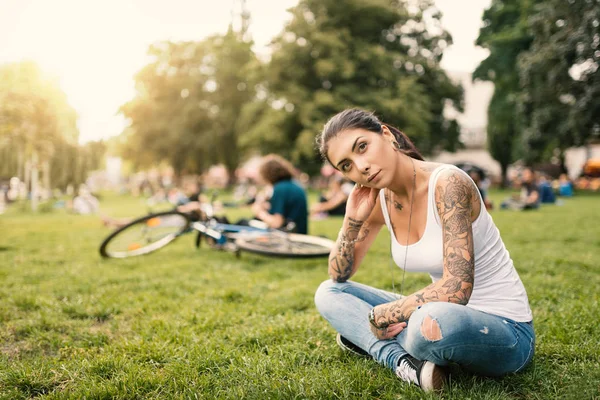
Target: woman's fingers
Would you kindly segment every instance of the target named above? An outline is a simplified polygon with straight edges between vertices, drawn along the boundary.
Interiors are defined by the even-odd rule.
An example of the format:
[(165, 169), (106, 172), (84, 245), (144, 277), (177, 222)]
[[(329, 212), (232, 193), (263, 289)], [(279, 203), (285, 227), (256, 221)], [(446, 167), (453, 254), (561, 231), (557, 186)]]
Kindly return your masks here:
[(387, 333), (388, 338), (390, 338), (394, 337), (403, 331), (403, 330), (406, 326), (406, 325), (407, 324), (405, 322), (394, 324), (388, 326)]
[(378, 339), (382, 340), (391, 339), (393, 338), (403, 331), (403, 330), (407, 325), (405, 321), (400, 323), (392, 324), (384, 328), (377, 328), (371, 325), (371, 329), (373, 333)]

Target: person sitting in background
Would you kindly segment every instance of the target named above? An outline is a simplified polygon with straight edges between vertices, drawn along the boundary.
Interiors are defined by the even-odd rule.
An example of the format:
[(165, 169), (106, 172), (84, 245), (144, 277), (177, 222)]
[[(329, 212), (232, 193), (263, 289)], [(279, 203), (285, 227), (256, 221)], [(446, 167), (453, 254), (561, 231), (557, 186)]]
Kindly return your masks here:
[(471, 178), (477, 187), (482, 199), (485, 206), (487, 210), (493, 209), (493, 203), (487, 199), (486, 187), (488, 186), (482, 178), (481, 173), (475, 169), (471, 169), (468, 173)]
[(571, 197), (573, 194), (573, 185), (566, 174), (562, 173), (559, 177), (558, 182), (559, 183), (558, 188), (558, 192), (559, 196), (564, 197)]
[(272, 195), (269, 202), (258, 199), (252, 204), (252, 210), (256, 218), (264, 222), (271, 228), (277, 229), (282, 228), (289, 222), (295, 223), (295, 232), (303, 234), (307, 234), (308, 230), (308, 216), (307, 197), (305, 191), (294, 179), (296, 174), (294, 168), (290, 162), (275, 154), (271, 154), (264, 157), (259, 169), (259, 175), (262, 180), (273, 187)]
[(97, 198), (93, 196), (86, 185), (81, 185), (78, 191), (78, 195), (73, 199), (72, 204), (72, 209), (75, 213), (83, 215), (88, 215), (97, 213), (99, 209), (99, 202)]
[(210, 201), (203, 193), (203, 186), (201, 182), (195, 179), (184, 182), (183, 189), (184, 196), (177, 199), (177, 211), (184, 213), (190, 214), (192, 219), (196, 220), (200, 219), (200, 214), (202, 213), (202, 209), (201, 205)]
[(538, 187), (540, 199), (540, 203), (545, 204), (554, 204), (556, 201), (556, 197), (552, 187), (551, 182), (547, 178), (545, 174), (540, 174), (538, 181)]
[(346, 180), (340, 174), (335, 174), (330, 177), (329, 181), (328, 190), (325, 194), (320, 196), (319, 203), (315, 204), (311, 207), (311, 215), (317, 217), (319, 216), (324, 217), (331, 215), (343, 216), (345, 213), (347, 199), (353, 188), (353, 184)]
[(540, 194), (533, 171), (529, 168), (525, 168), (522, 173), (521, 186), (521, 192), (518, 196), (507, 199), (501, 204), (501, 208), (505, 209), (522, 210), (530, 210), (539, 208), (540, 198)]

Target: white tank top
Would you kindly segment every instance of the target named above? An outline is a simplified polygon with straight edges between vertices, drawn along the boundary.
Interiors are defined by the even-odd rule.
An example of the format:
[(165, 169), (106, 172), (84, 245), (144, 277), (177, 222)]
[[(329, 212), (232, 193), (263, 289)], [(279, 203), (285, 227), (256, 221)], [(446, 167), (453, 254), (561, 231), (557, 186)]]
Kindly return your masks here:
[[(475, 267), (474, 287), (467, 306), (488, 313), (508, 318), (518, 322), (527, 322), (533, 320), (526, 291), (514, 266), (511, 258), (490, 215), (487, 211), (480, 196), (481, 212), (472, 225), (474, 245)], [(443, 252), (442, 231), (439, 214), (435, 202), (435, 185), (442, 170), (450, 169), (458, 171), (471, 179), (465, 172), (452, 165), (441, 165), (432, 172), (429, 179), (427, 206), (427, 218), (425, 230), (419, 241), (408, 246), (408, 252), (406, 256), (406, 272), (428, 272), (434, 282), (442, 278), (443, 270)], [(398, 243), (391, 228), (389, 216), (383, 190), (380, 193), (380, 202), (385, 221), (391, 236), (393, 260), (400, 268), (404, 267), (405, 252), (407, 247)]]

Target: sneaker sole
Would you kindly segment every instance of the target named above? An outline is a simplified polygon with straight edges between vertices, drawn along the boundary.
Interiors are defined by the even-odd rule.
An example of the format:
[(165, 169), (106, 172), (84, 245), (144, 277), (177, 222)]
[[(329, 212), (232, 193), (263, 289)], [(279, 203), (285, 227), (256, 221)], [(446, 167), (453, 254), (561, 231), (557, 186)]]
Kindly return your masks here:
[[(344, 339), (350, 343), (348, 344), (344, 343), (341, 334), (338, 333), (336, 336), (336, 342), (341, 349), (348, 352), (352, 353), (358, 356), (365, 357), (370, 357), (370, 355), (366, 352), (346, 339)], [(350, 347), (353, 346), (355, 347)]]
[(441, 367), (431, 362), (427, 361), (421, 370), (420, 383), (421, 388), (425, 391), (438, 391), (442, 389), (446, 381), (447, 377), (445, 370)]

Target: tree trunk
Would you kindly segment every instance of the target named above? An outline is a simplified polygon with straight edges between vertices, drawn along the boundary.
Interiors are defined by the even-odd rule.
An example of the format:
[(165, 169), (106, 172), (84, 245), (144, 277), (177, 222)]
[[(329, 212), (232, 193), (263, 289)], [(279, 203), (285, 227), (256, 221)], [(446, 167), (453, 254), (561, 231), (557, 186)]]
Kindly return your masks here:
[(34, 151), (31, 162), (31, 190), (30, 194), (31, 198), (31, 208), (33, 212), (37, 211), (38, 203), (38, 177), (39, 179), (38, 170), (38, 157), (37, 152)]
[(508, 164), (501, 164), (501, 186), (502, 188), (506, 188), (510, 186), (509, 185), (507, 174)]
[(568, 175), (568, 169), (566, 165), (566, 161), (565, 152), (562, 148), (560, 151), (559, 159), (560, 167), (560, 172)]
[(24, 152), (23, 150), (19, 148), (18, 150), (17, 165), (17, 171), (16, 175), (22, 183), (24, 181), (26, 173), (25, 170), (24, 156)]
[(51, 198), (51, 191), (52, 193), (51, 184), (50, 167), (50, 163), (47, 159), (46, 161), (44, 161), (42, 165), (43, 171), (43, 178), (44, 200), (47, 200)]
[(24, 173), (23, 178), (24, 188), (23, 190), (19, 192), (19, 197), (22, 199), (27, 199), (28, 195), (29, 192), (30, 194), (31, 172), (32, 167), (30, 159), (24, 162)]

